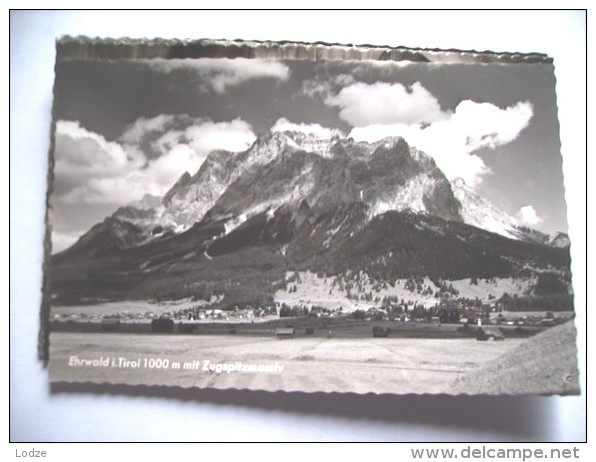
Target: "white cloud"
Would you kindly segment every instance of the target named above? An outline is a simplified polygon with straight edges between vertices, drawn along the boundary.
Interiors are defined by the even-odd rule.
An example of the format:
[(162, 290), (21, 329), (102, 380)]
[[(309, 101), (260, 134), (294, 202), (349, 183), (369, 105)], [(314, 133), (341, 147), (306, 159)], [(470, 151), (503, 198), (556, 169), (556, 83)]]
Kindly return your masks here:
[(502, 109), (490, 103), (479, 103), (468, 100), (462, 101), (453, 112), (442, 110), (437, 99), (418, 82), (408, 87), (398, 83), (377, 82), (372, 85), (360, 82), (350, 83), (345, 87), (330, 81), (320, 82), (318, 87), (313, 83), (310, 91), (328, 95), (323, 99), (327, 105), (339, 108), (339, 116), (354, 127), (350, 135), (357, 140), (372, 142), (388, 136), (401, 136), (414, 146), (432, 156), (448, 178), (462, 177), (468, 184), (475, 185), (482, 181), (482, 177), (491, 171), (475, 152), (483, 148), (493, 149), (515, 140), (523, 129), (527, 127), (533, 115), (533, 106), (528, 102), (520, 102), (507, 108)]
[(307, 134), (312, 134), (322, 138), (330, 138), (336, 135), (342, 135), (341, 131), (337, 129), (332, 129), (324, 127), (316, 123), (309, 124), (303, 123), (296, 124), (291, 122), (285, 118), (279, 118), (270, 130), (281, 132), (286, 131), (292, 131)]
[(366, 82), (395, 82), (403, 68), (418, 65), (428, 69), (438, 67), (441, 63), (427, 62), (423, 63), (405, 60), (400, 61), (384, 60), (365, 60), (357, 63), (348, 61), (344, 62), (323, 61), (315, 67), (316, 74), (313, 78), (303, 81), (302, 92), (308, 96), (324, 100), (330, 96), (336, 95), (341, 89), (359, 81)]
[(473, 187), (482, 181), (482, 176), (488, 174), (490, 170), (479, 156), (475, 153), (478, 149), (485, 148), (493, 149), (513, 141), (528, 124), (533, 114), (533, 106), (528, 102), (520, 102), (503, 110), (491, 103), (478, 103), (467, 100), (461, 102), (453, 113), (447, 119), (437, 121), (427, 126), (406, 123), (386, 124), (376, 124), (355, 127), (350, 134), (353, 138), (370, 142), (379, 140), (387, 136), (401, 136), (410, 144), (432, 156), (437, 164), (450, 180), (460, 176)]
[(194, 71), (204, 81), (204, 85), (199, 88), (204, 91), (212, 90), (218, 93), (223, 93), (230, 87), (237, 86), (246, 81), (263, 78), (270, 78), (285, 81), (289, 78), (290, 71), (288, 66), (278, 61), (240, 58), (231, 59), (221, 58), (202, 58), (200, 59), (155, 59), (144, 61), (155, 70), (160, 72), (169, 73), (175, 70), (185, 69)]
[(126, 151), (119, 143), (107, 141), (103, 136), (87, 130), (76, 121), (58, 121), (56, 125), (55, 140), (55, 175), (59, 179), (71, 182), (76, 182), (86, 178), (121, 176), (142, 166), (145, 162), (144, 156), (136, 150)]
[(438, 100), (418, 82), (408, 87), (398, 83), (391, 84), (383, 82), (378, 82), (371, 84), (357, 82), (343, 88), (335, 95), (328, 96), (325, 100), (326, 105), (340, 107), (339, 116), (353, 126), (359, 127), (374, 124), (388, 124), (403, 123), (407, 124), (430, 123), (448, 118), (449, 114), (442, 111)]
[(517, 216), (522, 223), (533, 226), (542, 223), (543, 219), (539, 217), (536, 211), (533, 206), (530, 205), (521, 207), (519, 211)]
[(312, 79), (305, 80), (302, 85), (302, 92), (312, 98), (318, 98), (324, 100), (335, 92), (339, 91), (343, 87), (353, 84), (356, 81), (353, 75), (349, 74), (340, 74), (331, 76), (326, 74), (319, 75)]
[(141, 187), (137, 196), (141, 197), (147, 193), (158, 196), (164, 194), (183, 173), (187, 171), (193, 173), (198, 170), (206, 156), (202, 153), (198, 153), (186, 144), (180, 144), (175, 146), (164, 155), (150, 162), (146, 168), (132, 173), (127, 179), (132, 181)]
[[(125, 205), (133, 201), (141, 199), (145, 193), (154, 191), (151, 184), (142, 184), (136, 181), (139, 175), (133, 172), (129, 174), (122, 176), (91, 178), (87, 179), (80, 184), (74, 186), (66, 193), (56, 198), (56, 202), (62, 202), (66, 204), (76, 204), (80, 203), (93, 204), (114, 204)], [(144, 189), (149, 186), (149, 190)]]
[(179, 130), (173, 129), (159, 135), (159, 137), (152, 142), (150, 146), (155, 153), (159, 156), (167, 154), (171, 149), (181, 143), (185, 143), (184, 133), (183, 129)]
[[(107, 142), (102, 136), (84, 129), (78, 122), (58, 121), (56, 130), (55, 171), (56, 181), (55, 200), (66, 203), (126, 204), (140, 199), (146, 194), (163, 195), (185, 171), (193, 173), (199, 169), (209, 152), (216, 149), (224, 149), (236, 152), (248, 148), (256, 138), (249, 124), (240, 119), (227, 122), (215, 122), (204, 119), (196, 119), (191, 125), (182, 130), (175, 130), (164, 133), (155, 143), (160, 155), (153, 159), (147, 159), (137, 145)], [(127, 139), (144, 139), (143, 129), (154, 131), (158, 125), (143, 120), (133, 125), (135, 134)]]
[(303, 93), (312, 98), (316, 98), (319, 97), (323, 99), (329, 96), (332, 92), (332, 84), (330, 80), (311, 79), (303, 82), (302, 87), (302, 93)]
[(184, 133), (189, 142), (189, 146), (198, 153), (205, 155), (215, 149), (222, 149), (237, 152), (247, 149), (256, 139), (251, 126), (246, 122), (238, 118), (228, 122), (219, 122), (205, 121), (187, 128)]
[(176, 116), (161, 114), (152, 118), (146, 118), (142, 117), (138, 119), (132, 124), (127, 127), (120, 139), (122, 142), (129, 144), (139, 144), (147, 133), (164, 131), (167, 125), (172, 123), (175, 119)]
[(506, 144), (516, 139), (520, 132), (527, 127), (533, 115), (533, 106), (527, 102), (520, 102), (505, 109), (501, 109), (491, 103), (481, 103), (465, 100), (459, 104), (451, 120), (458, 130), (460, 137), (466, 136), (466, 144), (470, 152), (484, 147), (493, 148)]
[(400, 136), (412, 143), (419, 135), (419, 129), (417, 125), (397, 124), (373, 124), (365, 126), (353, 128), (349, 135), (357, 141), (364, 141), (370, 143), (375, 142), (387, 137), (395, 137)]
[(84, 232), (59, 232), (53, 229), (51, 234), (52, 248), (52, 255), (66, 249), (74, 244)]

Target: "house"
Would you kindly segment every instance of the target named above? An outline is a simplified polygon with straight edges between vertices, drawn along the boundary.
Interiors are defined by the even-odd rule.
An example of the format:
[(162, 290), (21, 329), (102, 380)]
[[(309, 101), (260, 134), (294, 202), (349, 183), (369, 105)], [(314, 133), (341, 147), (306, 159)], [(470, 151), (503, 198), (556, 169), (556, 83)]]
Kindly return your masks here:
[(276, 335), (278, 339), (284, 339), (293, 338), (295, 333), (295, 329), (290, 327), (283, 327), (285, 328), (280, 328), (276, 329)]
[(480, 341), (494, 340), (495, 341), (503, 341), (505, 338), (503, 334), (500, 329), (493, 327), (479, 326), (476, 332), (476, 339)]

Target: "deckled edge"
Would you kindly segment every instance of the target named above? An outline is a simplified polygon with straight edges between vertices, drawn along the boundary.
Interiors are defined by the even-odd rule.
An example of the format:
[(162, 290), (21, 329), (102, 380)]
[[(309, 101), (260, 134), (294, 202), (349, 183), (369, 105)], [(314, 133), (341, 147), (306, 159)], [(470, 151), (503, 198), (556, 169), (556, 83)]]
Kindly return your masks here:
[(491, 63), (508, 64), (553, 63), (552, 58), (542, 53), (502, 52), (429, 48), (412, 48), (404, 46), (393, 47), (364, 44), (360, 45), (319, 42), (268, 41), (248, 40), (203, 39), (191, 40), (169, 39), (101, 38), (63, 36), (57, 40), (57, 59), (157, 59), (225, 58), (316, 60), (358, 60), (403, 61), (434, 63)]
[[(51, 394), (87, 393), (120, 396), (132, 396), (157, 397), (188, 401), (201, 401), (248, 405), (244, 399), (238, 399), (237, 393), (256, 396), (268, 395), (267, 399), (252, 405), (262, 408), (274, 400), (270, 399), (271, 395), (282, 396), (320, 395), (325, 396), (332, 395), (341, 399), (345, 399), (351, 397), (362, 400), (370, 399), (374, 400), (391, 399), (397, 400), (408, 399), (420, 399), (425, 397), (450, 399), (455, 402), (464, 399), (470, 400), (485, 399), (523, 399), (531, 397), (540, 397), (547, 398), (556, 397), (577, 396), (581, 395), (581, 390), (571, 390), (559, 392), (517, 393), (447, 393), (443, 392), (433, 393), (426, 392), (420, 393), (411, 392), (399, 393), (370, 391), (366, 392), (327, 390), (306, 391), (295, 389), (276, 389), (225, 387), (207, 387), (151, 384), (129, 384), (117, 382), (93, 381), (71, 381), (58, 380), (49, 382), (49, 390)], [(278, 408), (275, 404), (271, 408)], [(301, 404), (305, 403), (300, 399)]]
[(38, 335), (37, 350), (38, 358), (42, 363), (43, 367), (47, 368), (50, 357), (50, 330), (49, 326), (50, 320), (50, 314), (51, 278), (50, 265), (52, 246), (51, 236), (52, 230), (52, 212), (50, 199), (53, 193), (54, 187), (54, 181), (55, 159), (54, 155), (55, 147), (55, 133), (56, 119), (55, 115), (56, 107), (56, 70), (58, 62), (57, 54), (58, 46), (56, 41), (56, 58), (54, 64), (54, 79), (52, 93), (52, 100), (51, 121), (49, 129), (50, 142), (48, 154), (48, 169), (46, 173), (46, 179), (47, 185), (45, 203), (43, 251), (42, 272), (41, 303), (39, 316), (40, 324)]

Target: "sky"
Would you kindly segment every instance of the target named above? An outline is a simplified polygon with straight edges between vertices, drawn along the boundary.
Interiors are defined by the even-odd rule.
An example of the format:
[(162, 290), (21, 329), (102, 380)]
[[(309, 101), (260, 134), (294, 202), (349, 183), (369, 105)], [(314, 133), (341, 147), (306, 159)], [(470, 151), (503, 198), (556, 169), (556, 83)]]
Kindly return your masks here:
[(68, 247), (88, 229), (121, 206), (141, 199), (145, 194), (163, 195), (185, 171), (194, 174), (212, 149), (246, 150), (259, 134), (274, 129), (297, 129), (327, 135), (338, 131), (361, 141), (375, 141), (387, 136), (403, 136), (408, 143), (431, 155), (449, 179), (460, 178), (520, 222), (545, 232), (567, 231), (553, 68), (551, 64), (452, 64), (374, 61), (277, 61), (205, 58), (201, 59), (105, 60), (62, 60), (56, 66), (54, 113), (55, 127), (55, 178), (52, 199), (54, 252)]

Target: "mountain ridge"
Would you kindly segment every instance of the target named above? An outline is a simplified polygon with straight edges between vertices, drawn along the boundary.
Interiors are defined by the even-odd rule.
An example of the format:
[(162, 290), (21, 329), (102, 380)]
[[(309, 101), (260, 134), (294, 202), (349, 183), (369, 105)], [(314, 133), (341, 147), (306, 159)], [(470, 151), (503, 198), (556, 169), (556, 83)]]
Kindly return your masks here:
[[(304, 201), (297, 207), (282, 206), (274, 212), (266, 211), (249, 218), (230, 231), (225, 231), (225, 220), (213, 220), (208, 217), (182, 233), (128, 247), (103, 247), (99, 252), (97, 245), (79, 246), (52, 259), (52, 297), (60, 303), (79, 303), (83, 300), (104, 299), (111, 300), (171, 297), (201, 297), (208, 293), (224, 296), (222, 302), (227, 308), (246, 303), (270, 304), (272, 295), (284, 282), (287, 272), (306, 271), (338, 278), (352, 278), (354, 274), (367, 274), (371, 280), (384, 284), (390, 284), (401, 278), (430, 278), (437, 281), (482, 278), (535, 278), (544, 273), (550, 274), (560, 287), (569, 286), (569, 253), (566, 249), (514, 240), (462, 223), (408, 211), (389, 211), (369, 219), (369, 205), (362, 202), (342, 204), (322, 212), (313, 211)], [(101, 236), (111, 236), (108, 229), (100, 227)]]
[[(342, 204), (361, 201), (368, 204), (368, 220), (390, 211), (408, 211), (468, 224), (514, 239), (535, 243), (564, 247), (569, 244), (563, 233), (550, 236), (520, 225), (518, 221), (499, 209), (459, 179), (449, 181), (430, 156), (412, 147), (402, 137), (389, 137), (373, 143), (359, 142), (335, 134), (323, 137), (296, 132), (274, 132), (261, 134), (248, 149), (237, 153), (221, 150), (211, 152), (195, 174), (185, 172), (161, 198), (149, 197), (118, 209), (104, 225), (118, 227), (116, 234), (131, 234), (129, 238), (120, 235), (114, 248), (139, 245), (180, 234), (205, 219), (222, 221), (226, 234), (254, 216), (264, 213), (273, 214), (282, 206), (295, 207), (304, 204), (320, 213)], [(80, 238), (84, 244), (99, 232), (94, 228)]]
[(194, 175), (186, 171), (162, 198), (149, 196), (122, 208), (93, 227), (70, 248), (52, 257), (52, 298), (60, 303), (80, 303), (86, 300), (159, 299), (191, 298), (211, 301), (226, 310), (239, 306), (273, 306), (278, 289), (287, 287), (287, 273), (311, 272), (339, 280), (353, 280), (356, 274), (366, 274), (377, 287), (395, 284), (396, 279), (432, 279), (439, 288), (447, 280), (490, 278), (517, 278), (528, 282), (519, 285), (567, 293), (570, 286), (569, 252), (564, 235), (552, 237), (524, 227), (459, 180), (450, 182), (431, 157), (407, 144), (401, 137), (390, 137), (374, 143), (357, 142), (337, 136), (319, 137), (276, 132), (261, 135), (250, 148), (241, 152), (213, 151)]

